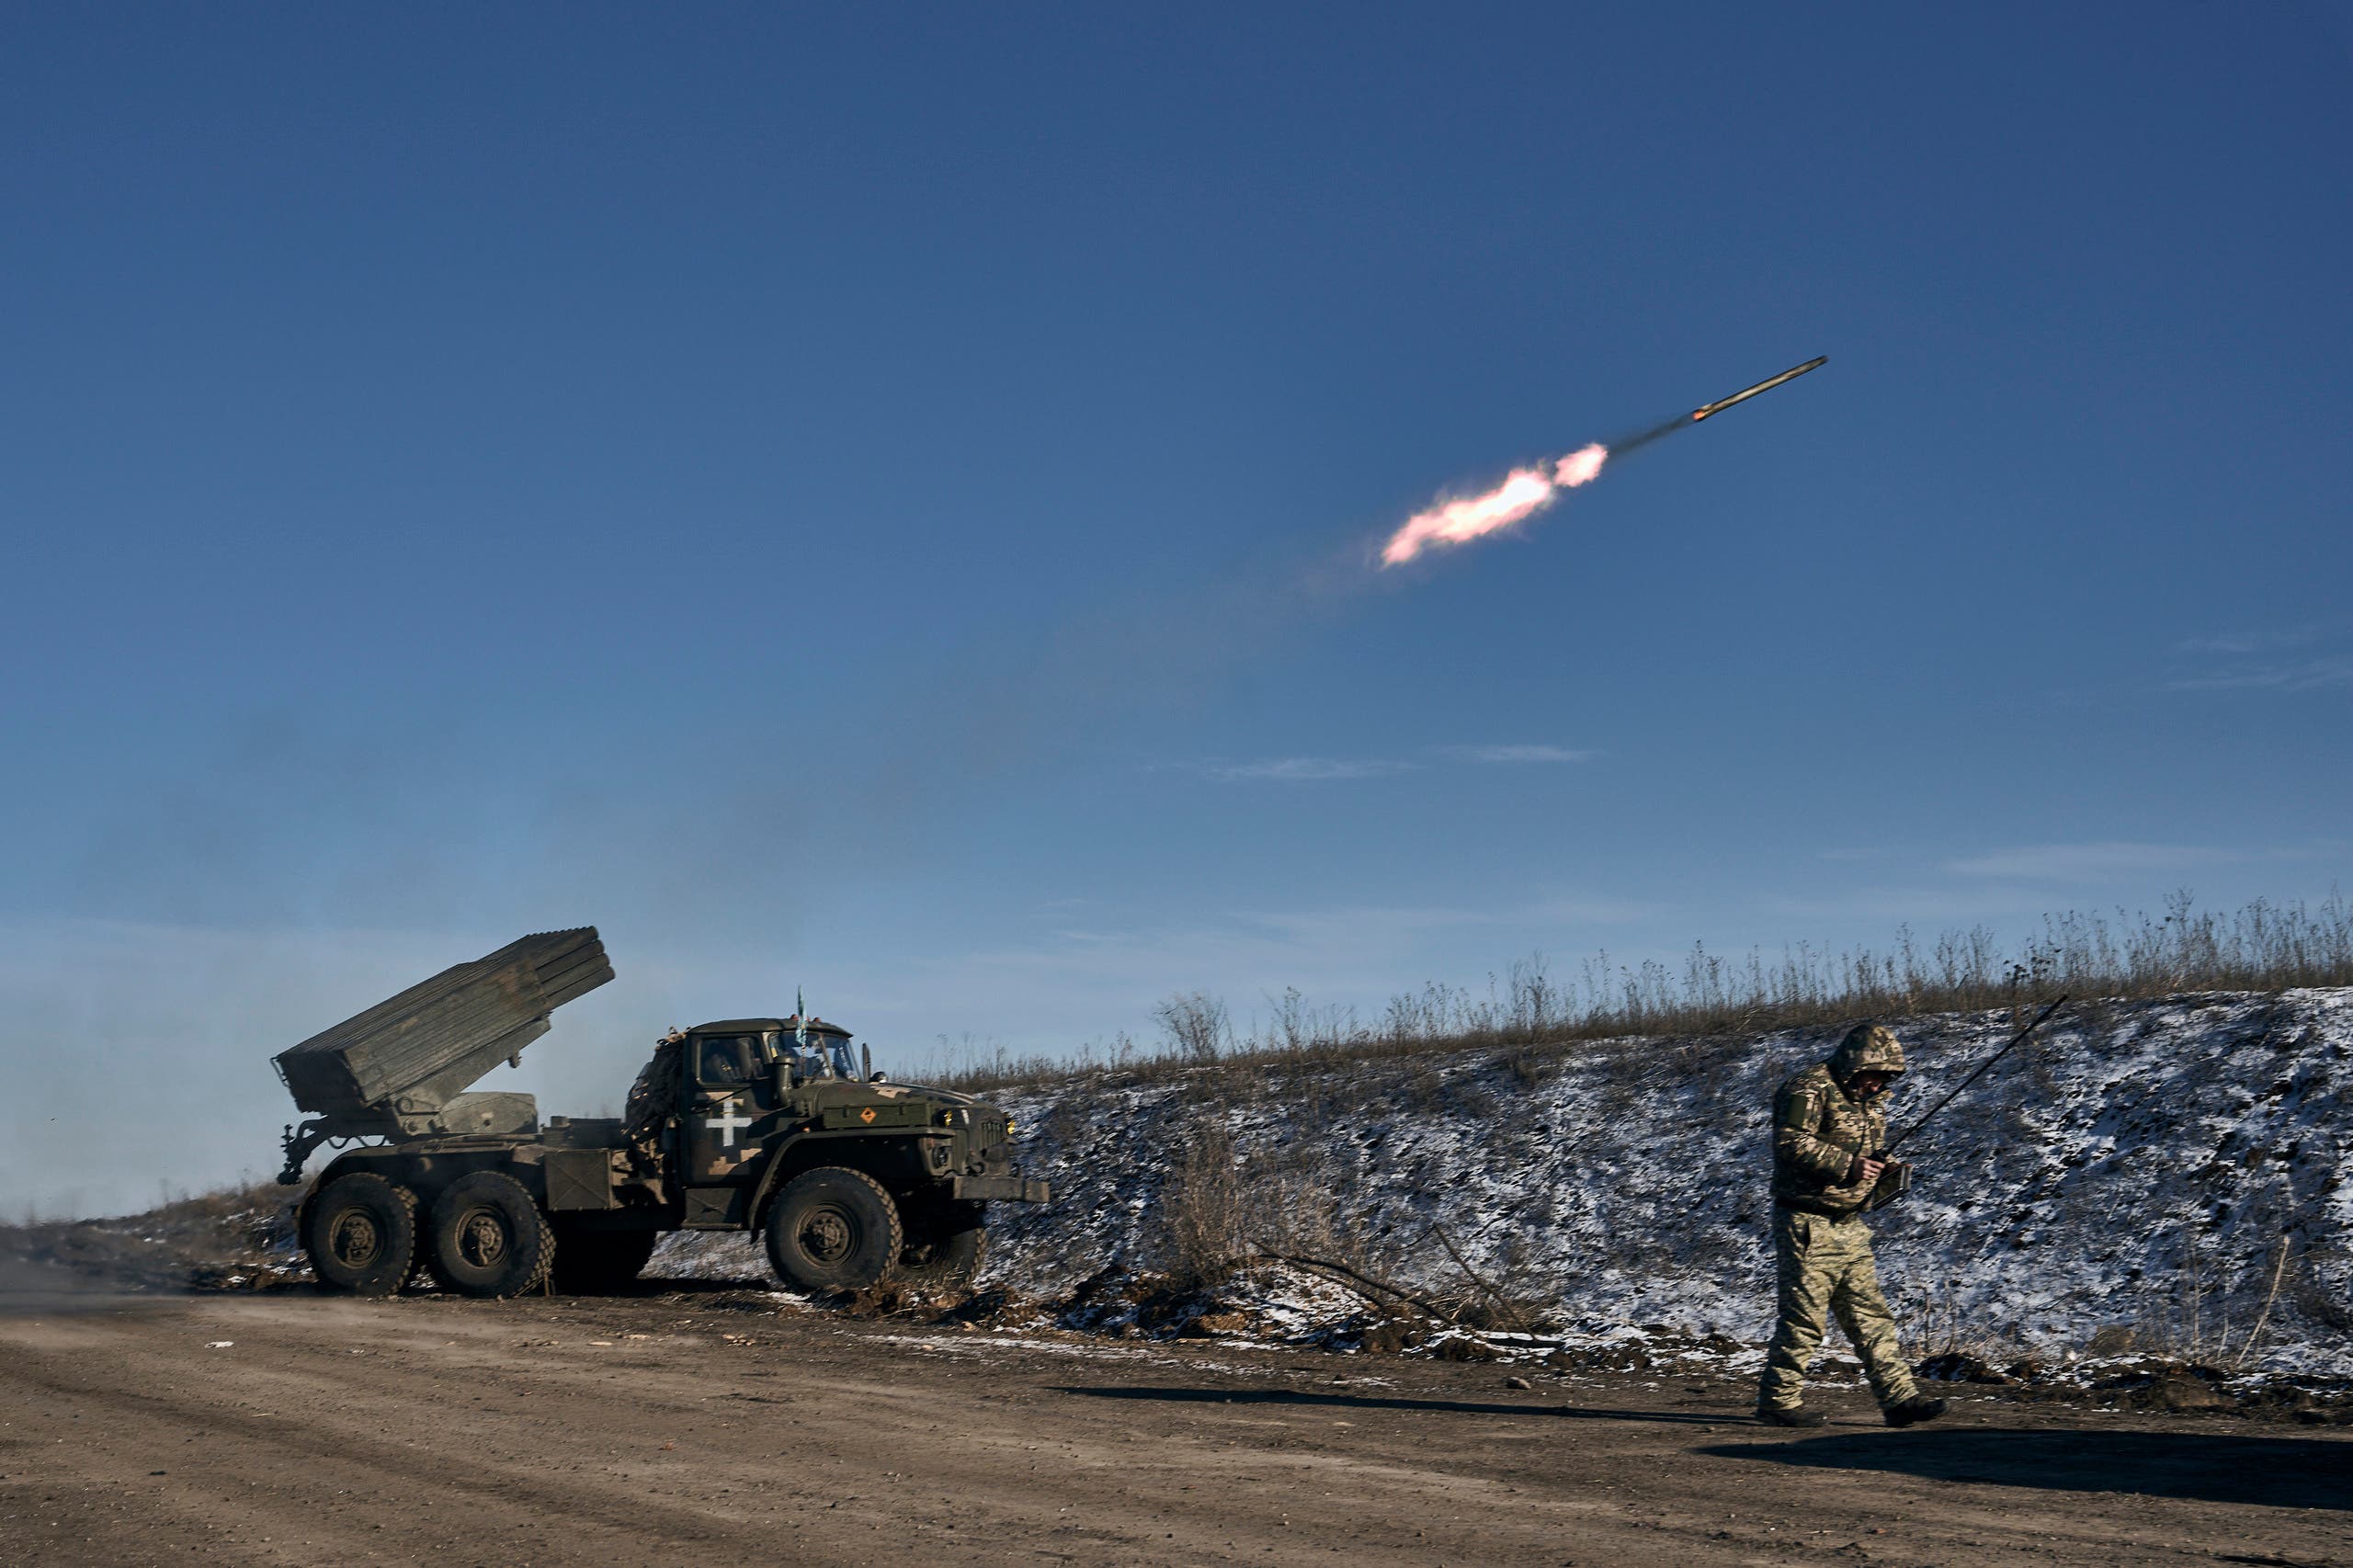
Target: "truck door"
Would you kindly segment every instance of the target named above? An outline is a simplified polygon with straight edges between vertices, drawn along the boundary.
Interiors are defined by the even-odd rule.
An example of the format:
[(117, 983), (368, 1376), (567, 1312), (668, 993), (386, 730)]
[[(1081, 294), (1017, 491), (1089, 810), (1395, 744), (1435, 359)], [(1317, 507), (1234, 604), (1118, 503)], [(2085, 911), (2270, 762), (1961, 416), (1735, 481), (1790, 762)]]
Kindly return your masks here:
[(696, 1036), (688, 1060), (683, 1065), (688, 1075), (683, 1112), (688, 1185), (709, 1185), (732, 1181), (745, 1172), (777, 1108), (774, 1074), (760, 1035)]

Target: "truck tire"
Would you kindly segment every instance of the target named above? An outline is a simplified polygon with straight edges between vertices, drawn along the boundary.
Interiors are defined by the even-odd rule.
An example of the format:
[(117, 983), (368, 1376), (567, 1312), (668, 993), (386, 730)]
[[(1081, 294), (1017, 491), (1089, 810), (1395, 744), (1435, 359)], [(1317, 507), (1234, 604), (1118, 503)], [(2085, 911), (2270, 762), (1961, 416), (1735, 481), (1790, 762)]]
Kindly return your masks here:
[(477, 1171), (455, 1180), (432, 1204), (433, 1274), (445, 1288), (475, 1297), (507, 1297), (536, 1290), (543, 1282), (555, 1248), (551, 1232), (529, 1191), (512, 1176), (497, 1171)]
[(917, 1221), (911, 1220), (899, 1269), (899, 1276), (919, 1285), (944, 1287), (969, 1283), (977, 1274), (985, 1252), (984, 1206), (974, 1202), (949, 1202), (929, 1210)]
[(302, 1240), (319, 1286), (326, 1290), (381, 1296), (395, 1293), (410, 1276), (418, 1244), (415, 1193), (374, 1173), (354, 1173), (336, 1177), (311, 1198), (303, 1215)]
[(892, 1196), (870, 1176), (844, 1167), (816, 1167), (790, 1179), (773, 1200), (767, 1216), (766, 1246), (774, 1270), (787, 1284), (810, 1292), (856, 1291), (881, 1282), (897, 1264), (904, 1244), (902, 1223)]
[(551, 1274), (556, 1290), (571, 1294), (602, 1294), (619, 1290), (638, 1278), (650, 1257), (658, 1238), (653, 1230), (595, 1230), (558, 1223), (555, 1229), (555, 1247)]

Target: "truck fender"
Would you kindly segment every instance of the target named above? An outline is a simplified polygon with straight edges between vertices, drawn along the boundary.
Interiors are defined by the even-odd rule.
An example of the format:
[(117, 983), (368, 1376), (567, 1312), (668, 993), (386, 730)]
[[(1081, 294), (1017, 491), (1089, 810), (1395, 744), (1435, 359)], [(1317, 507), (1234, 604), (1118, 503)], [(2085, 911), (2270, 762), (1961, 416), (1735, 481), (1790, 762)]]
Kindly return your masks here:
[(770, 1149), (754, 1189), (748, 1211), (752, 1217), (750, 1233), (756, 1236), (765, 1231), (767, 1211), (771, 1199), (788, 1178), (788, 1169), (794, 1173), (815, 1165), (844, 1164), (854, 1169), (861, 1168), (854, 1163), (838, 1159), (816, 1159), (804, 1164), (790, 1157), (805, 1147), (829, 1143), (855, 1144), (876, 1139), (905, 1138), (909, 1129), (885, 1129), (813, 1130), (796, 1132), (779, 1141)]

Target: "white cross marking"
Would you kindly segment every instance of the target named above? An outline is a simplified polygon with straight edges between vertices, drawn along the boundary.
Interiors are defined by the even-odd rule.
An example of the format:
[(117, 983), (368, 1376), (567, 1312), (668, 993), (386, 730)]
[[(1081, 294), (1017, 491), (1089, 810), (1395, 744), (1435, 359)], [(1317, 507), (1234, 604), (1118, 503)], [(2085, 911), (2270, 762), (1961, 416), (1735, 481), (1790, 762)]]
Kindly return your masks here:
[(721, 1106), (722, 1115), (705, 1119), (705, 1126), (720, 1131), (722, 1136), (722, 1146), (728, 1148), (735, 1147), (735, 1132), (738, 1128), (749, 1128), (756, 1118), (735, 1115), (736, 1102), (731, 1097)]

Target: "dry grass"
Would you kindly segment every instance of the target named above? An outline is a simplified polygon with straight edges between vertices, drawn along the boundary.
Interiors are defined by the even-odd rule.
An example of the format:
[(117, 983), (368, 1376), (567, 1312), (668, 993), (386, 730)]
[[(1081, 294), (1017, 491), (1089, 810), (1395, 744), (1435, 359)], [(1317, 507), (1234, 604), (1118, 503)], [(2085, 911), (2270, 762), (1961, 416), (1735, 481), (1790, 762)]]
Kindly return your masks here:
[(2291, 1261), (2291, 1238), (2284, 1233), (2272, 1244), (2254, 1268), (2244, 1270), (2244, 1285), (2236, 1294), (2225, 1288), (2231, 1274), (2226, 1259), (2212, 1254), (2188, 1228), (2184, 1228), (2178, 1276), (2165, 1300), (2143, 1314), (2134, 1331), (2135, 1348), (2235, 1374), (2255, 1367)]
[[(2180, 1230), (2180, 1252), (2170, 1273), (2137, 1295), (2138, 1308), (2130, 1320), (2103, 1326), (2075, 1350), (2097, 1358), (2151, 1358), (2235, 1375), (2259, 1369), (2267, 1335), (2285, 1289), (2292, 1296), (2294, 1245), (2290, 1235), (2278, 1235), (2257, 1257), (2229, 1258), (2200, 1241), (2190, 1227)], [(2052, 1346), (2028, 1324), (1993, 1322), (1961, 1305), (1958, 1279), (1911, 1293), (1902, 1317), (1917, 1355), (1995, 1368), (2035, 1360)]]
[(947, 1042), (914, 1077), (970, 1091), (1112, 1073), (1149, 1076), (1220, 1062), (1253, 1069), (1287, 1062), (1313, 1065), (1497, 1046), (1516, 1048), (1512, 1068), (1531, 1085), (1544, 1070), (1543, 1047), (1630, 1036), (1739, 1036), (1882, 1016), (2008, 1007), (2058, 994), (2108, 999), (2160, 996), (2188, 991), (2268, 991), (2303, 986), (2353, 984), (2353, 910), (2340, 894), (2316, 906), (2255, 902), (2228, 915), (2198, 910), (2185, 892), (2169, 900), (2164, 915), (2055, 914), (2025, 943), (2006, 949), (1984, 926), (1945, 933), (1924, 946), (1901, 927), (1893, 949), (1832, 952), (1802, 943), (1770, 960), (1759, 950), (1732, 960), (1694, 946), (1678, 971), (1653, 960), (1629, 967), (1602, 953), (1585, 962), (1574, 985), (1558, 981), (1540, 954), (1514, 962), (1482, 992), (1434, 983), (1394, 996), (1375, 1018), (1349, 1007), (1311, 1006), (1296, 989), (1268, 999), (1266, 1021), (1239, 1033), (1223, 1001), (1199, 991), (1177, 994), (1154, 1010), (1161, 1040), (1146, 1046), (1126, 1035), (1063, 1057)]

